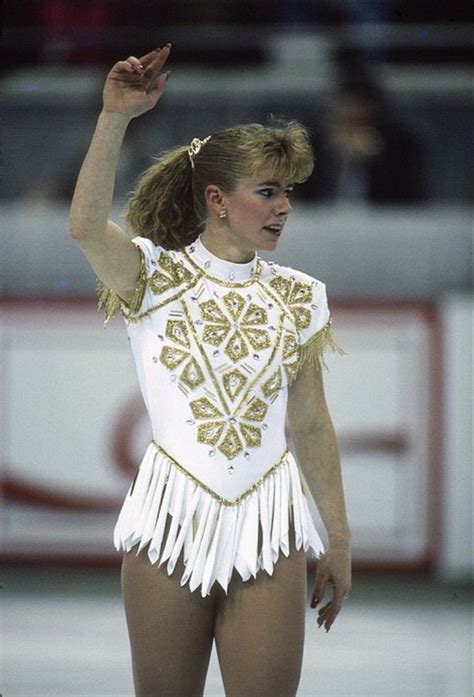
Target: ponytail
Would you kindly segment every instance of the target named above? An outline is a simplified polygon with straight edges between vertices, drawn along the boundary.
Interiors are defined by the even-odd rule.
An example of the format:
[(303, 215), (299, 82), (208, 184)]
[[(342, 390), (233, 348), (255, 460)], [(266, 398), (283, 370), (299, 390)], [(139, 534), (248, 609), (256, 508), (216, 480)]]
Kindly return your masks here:
[(205, 220), (199, 220), (193, 203), (192, 171), (187, 146), (181, 146), (167, 152), (145, 171), (138, 181), (136, 188), (129, 201), (126, 216), (127, 225), (136, 234), (150, 239), (156, 244), (166, 249), (178, 249), (190, 243), (197, 237)]

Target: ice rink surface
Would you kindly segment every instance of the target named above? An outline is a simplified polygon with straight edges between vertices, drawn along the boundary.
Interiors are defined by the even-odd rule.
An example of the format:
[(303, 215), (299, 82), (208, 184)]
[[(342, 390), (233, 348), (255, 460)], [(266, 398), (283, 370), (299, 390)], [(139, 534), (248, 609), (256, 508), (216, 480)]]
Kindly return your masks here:
[[(303, 670), (297, 697), (472, 697), (472, 590), (464, 585), (433, 583), (419, 577), (405, 577), (400, 580), (390, 577), (355, 576), (351, 595), (329, 633), (317, 627), (315, 612), (308, 607)], [(119, 570), (58, 570), (8, 568), (2, 574), (1, 659), (1, 696), (7, 697), (134, 697), (127, 631), (120, 593)], [(205, 697), (225, 697), (214, 648), (207, 680)]]

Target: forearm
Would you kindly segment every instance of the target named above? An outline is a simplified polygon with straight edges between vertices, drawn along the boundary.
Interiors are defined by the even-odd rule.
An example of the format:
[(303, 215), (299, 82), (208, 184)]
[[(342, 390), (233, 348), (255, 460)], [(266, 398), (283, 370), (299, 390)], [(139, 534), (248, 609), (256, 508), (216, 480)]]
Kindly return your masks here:
[(351, 534), (346, 512), (339, 452), (336, 434), (332, 423), (330, 419), (317, 429), (294, 430), (292, 437), (295, 453), (304, 476), (318, 509), (328, 534), (329, 544), (338, 545), (350, 544)]
[(95, 131), (89, 148), (81, 168), (76, 185), (70, 209), (70, 230), (73, 237), (96, 237), (104, 234), (112, 203), (117, 165), (124, 136), (130, 119), (122, 114), (102, 111), (98, 119)]

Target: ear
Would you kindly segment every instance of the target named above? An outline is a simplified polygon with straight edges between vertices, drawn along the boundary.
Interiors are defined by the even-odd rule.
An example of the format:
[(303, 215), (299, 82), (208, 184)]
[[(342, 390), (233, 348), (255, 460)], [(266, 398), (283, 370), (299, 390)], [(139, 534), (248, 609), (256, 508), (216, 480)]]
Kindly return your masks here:
[(208, 208), (218, 216), (219, 212), (225, 204), (225, 199), (224, 195), (219, 187), (216, 185), (209, 184), (211, 185), (207, 185), (204, 191), (204, 197)]

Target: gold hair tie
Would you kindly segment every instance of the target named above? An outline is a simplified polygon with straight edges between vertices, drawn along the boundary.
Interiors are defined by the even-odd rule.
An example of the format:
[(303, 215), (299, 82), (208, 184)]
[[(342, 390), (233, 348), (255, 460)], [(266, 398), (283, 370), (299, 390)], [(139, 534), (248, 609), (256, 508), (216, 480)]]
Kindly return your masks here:
[(188, 148), (188, 153), (191, 165), (194, 170), (194, 158), (199, 152), (202, 146), (209, 140), (211, 136), (207, 136), (202, 142), (199, 138), (194, 138)]

